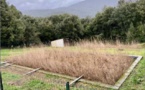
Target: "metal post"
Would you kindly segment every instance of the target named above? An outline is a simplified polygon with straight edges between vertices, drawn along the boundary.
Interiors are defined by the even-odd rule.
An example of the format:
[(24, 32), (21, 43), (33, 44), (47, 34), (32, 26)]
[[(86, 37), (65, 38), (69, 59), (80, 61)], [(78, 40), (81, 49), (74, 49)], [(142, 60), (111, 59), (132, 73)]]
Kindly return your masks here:
[(66, 85), (66, 90), (70, 90), (69, 82), (67, 82)]
[(2, 81), (1, 70), (0, 72), (0, 90), (3, 90), (3, 86)]

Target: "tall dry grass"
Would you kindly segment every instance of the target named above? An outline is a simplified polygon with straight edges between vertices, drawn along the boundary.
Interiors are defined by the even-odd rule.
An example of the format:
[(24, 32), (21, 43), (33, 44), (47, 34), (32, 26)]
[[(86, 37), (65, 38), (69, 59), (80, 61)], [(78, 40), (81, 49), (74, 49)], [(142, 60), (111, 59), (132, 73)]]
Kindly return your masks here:
[(77, 43), (75, 43), (75, 46), (83, 48), (112, 48), (125, 49), (134, 48), (135, 49), (140, 48), (142, 47), (138, 44), (140, 43), (134, 42), (129, 43), (125, 43), (118, 41), (114, 42), (104, 41), (105, 42), (101, 41), (97, 41), (95, 40), (91, 41), (85, 40), (83, 40)]
[(84, 78), (90, 80), (103, 82), (104, 83), (113, 85), (119, 78), (127, 69), (132, 63), (133, 61), (133, 59), (129, 57), (121, 55), (116, 55), (102, 54), (95, 52), (88, 52), (72, 51), (64, 48), (60, 49), (51, 49), (42, 48), (23, 54), (24, 55), (15, 56), (8, 58), (8, 61), (19, 65), (26, 66), (34, 68), (41, 68), (47, 71), (48, 71), (56, 73), (68, 75), (76, 77), (83, 75), (84, 75)]

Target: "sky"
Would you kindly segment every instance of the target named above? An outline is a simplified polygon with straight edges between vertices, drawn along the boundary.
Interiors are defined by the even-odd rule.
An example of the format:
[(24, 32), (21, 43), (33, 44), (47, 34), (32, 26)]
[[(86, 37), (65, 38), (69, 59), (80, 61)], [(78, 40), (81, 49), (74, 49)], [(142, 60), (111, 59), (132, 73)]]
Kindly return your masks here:
[(9, 5), (13, 4), (18, 10), (23, 11), (29, 10), (42, 9), (54, 9), (62, 7), (66, 7), (82, 1), (85, 1), (83, 0), (6, 0)]

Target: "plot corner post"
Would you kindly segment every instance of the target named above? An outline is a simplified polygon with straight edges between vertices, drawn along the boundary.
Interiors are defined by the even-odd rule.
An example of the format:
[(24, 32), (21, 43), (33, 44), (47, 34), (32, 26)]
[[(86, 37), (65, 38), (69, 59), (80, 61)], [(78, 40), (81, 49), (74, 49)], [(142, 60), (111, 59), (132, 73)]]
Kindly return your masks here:
[(0, 72), (0, 90), (3, 90), (2, 78), (1, 71)]
[(69, 82), (67, 82), (66, 85), (66, 90), (70, 90)]

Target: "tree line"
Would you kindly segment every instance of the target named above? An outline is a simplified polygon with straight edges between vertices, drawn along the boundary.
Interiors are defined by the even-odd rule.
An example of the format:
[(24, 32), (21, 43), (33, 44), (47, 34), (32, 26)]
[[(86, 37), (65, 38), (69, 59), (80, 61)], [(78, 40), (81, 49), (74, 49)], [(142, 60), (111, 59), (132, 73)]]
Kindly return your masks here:
[(33, 45), (37, 45), (41, 43), (47, 44), (51, 42), (50, 41), (61, 38), (66, 38), (71, 42), (75, 42), (84, 39), (88, 39), (93, 40), (91, 39), (104, 40), (110, 40), (112, 41), (119, 40), (123, 42), (130, 42), (134, 41), (141, 42), (145, 42), (145, 0), (139, 0), (132, 2), (125, 2), (125, 0), (121, 0), (119, 1), (117, 6), (115, 7), (106, 7), (102, 12), (95, 14), (97, 15), (93, 18), (85, 17), (87, 18), (79, 18), (78, 16), (66, 14), (58, 15), (54, 15), (49, 17), (41, 18), (37, 18), (24, 15), (19, 11), (12, 5), (8, 5), (5, 0), (1, 0), (0, 2), (1, 22), (0, 21), (1, 27), (1, 45), (5, 47), (18, 46), (22, 45), (21, 46), (25, 45), (28, 46)]

